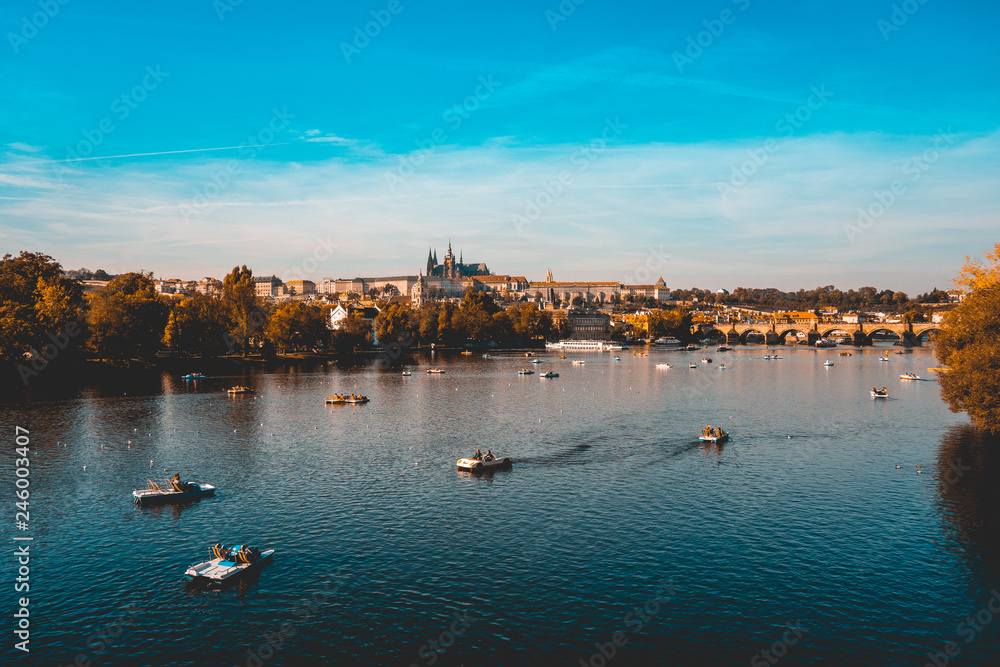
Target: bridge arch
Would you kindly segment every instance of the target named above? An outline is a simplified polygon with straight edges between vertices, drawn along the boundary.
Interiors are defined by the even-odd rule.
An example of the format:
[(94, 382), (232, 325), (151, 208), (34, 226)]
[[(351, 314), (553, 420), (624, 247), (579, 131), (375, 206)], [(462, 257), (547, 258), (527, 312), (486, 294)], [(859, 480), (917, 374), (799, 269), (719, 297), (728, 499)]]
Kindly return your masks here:
[(797, 328), (791, 327), (778, 332), (777, 332), (779, 340), (782, 345), (786, 344), (787, 338), (789, 334), (792, 334), (792, 338), (796, 343), (798, 340), (798, 333), (808, 334), (809, 329), (803, 328)]
[(929, 326), (918, 330), (914, 326), (913, 337), (914, 339), (920, 341), (925, 339), (930, 341), (933, 337), (933, 336), (941, 332), (940, 328), (936, 326)]
[(849, 336), (853, 336), (853, 331), (845, 327), (834, 327), (821, 332), (821, 337), (826, 338), (832, 335)]
[(865, 339), (866, 345), (871, 345), (875, 342), (873, 336), (876, 334), (887, 334), (893, 337), (893, 340), (903, 341), (903, 337), (900, 333), (889, 328), (877, 327), (879, 328), (873, 328), (865, 331)]
[(745, 345), (748, 343), (747, 338), (749, 334), (757, 334), (761, 336), (761, 337), (765, 337), (769, 329), (765, 328), (747, 328), (739, 334), (739, 344)]

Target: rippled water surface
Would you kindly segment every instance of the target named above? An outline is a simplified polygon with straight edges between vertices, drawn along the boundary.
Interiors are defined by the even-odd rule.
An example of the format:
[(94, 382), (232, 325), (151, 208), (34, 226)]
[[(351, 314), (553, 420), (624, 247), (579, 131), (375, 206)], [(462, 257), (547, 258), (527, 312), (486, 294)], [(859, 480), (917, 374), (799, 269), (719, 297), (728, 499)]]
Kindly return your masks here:
[[(80, 656), (94, 665), (504, 664), (752, 664), (762, 649), (784, 664), (923, 664), (951, 640), (961, 648), (950, 664), (999, 664), (997, 619), (968, 638), (957, 625), (986, 606), (1000, 579), (997, 555), (982, 537), (974, 500), (953, 492), (976, 467), (962, 458), (965, 417), (947, 411), (928, 367), (938, 365), (926, 349), (878, 362), (872, 349), (841, 358), (835, 350), (781, 349), (781, 360), (764, 361), (762, 347), (723, 353), (652, 351), (649, 356), (568, 353), (583, 365), (542, 353), (536, 371), (555, 370), (556, 379), (516, 375), (529, 361), (514, 351), (489, 358), (438, 355), (413, 361), (411, 377), (381, 365), (287, 369), (187, 382), (168, 374), (148, 386), (85, 388), (66, 395), (0, 406), (3, 425), (31, 430), (31, 653), (16, 664), (70, 664)], [(276, 549), (276, 558), (257, 577), (221, 592), (186, 584), (183, 572), (219, 540)], [(131, 504), (131, 490), (174, 473), (218, 486), (218, 496), (179, 506), (138, 509)], [(478, 448), (514, 458), (513, 469), (482, 478), (455, 471), (455, 461)], [(325, 406), (323, 398), (333, 392), (364, 392), (372, 402), (362, 406)], [(711, 422), (733, 434), (723, 448), (698, 443), (700, 429)], [(227, 396), (224, 388), (241, 383), (254, 387), (252, 396)], [(890, 399), (871, 399), (871, 386), (889, 387)], [(898, 380), (907, 370), (929, 379), (917, 382)], [(424, 374), (434, 364), (446, 374)]]

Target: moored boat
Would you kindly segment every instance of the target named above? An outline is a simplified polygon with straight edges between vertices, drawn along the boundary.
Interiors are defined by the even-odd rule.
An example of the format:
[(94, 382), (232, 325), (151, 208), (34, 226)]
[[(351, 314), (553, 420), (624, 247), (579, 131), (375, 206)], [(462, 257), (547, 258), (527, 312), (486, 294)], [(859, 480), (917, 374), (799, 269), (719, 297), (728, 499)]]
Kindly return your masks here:
[(272, 558), (274, 553), (273, 549), (263, 551), (247, 545), (235, 545), (231, 547), (226, 547), (217, 542), (211, 549), (212, 559), (190, 566), (185, 573), (189, 580), (220, 584), (236, 579), (251, 571), (259, 569)]
[(836, 347), (837, 343), (830, 339), (826, 338), (822, 338), (817, 340), (814, 347), (821, 348), (829, 348)]
[(169, 481), (161, 485), (148, 479), (147, 488), (143, 489), (137, 489), (133, 491), (133, 502), (137, 505), (148, 505), (161, 503), (176, 502), (214, 495), (216, 487), (212, 485), (178, 481)]
[(668, 369), (672, 367), (671, 364), (667, 363), (659, 363), (655, 365), (658, 368), (666, 368)]

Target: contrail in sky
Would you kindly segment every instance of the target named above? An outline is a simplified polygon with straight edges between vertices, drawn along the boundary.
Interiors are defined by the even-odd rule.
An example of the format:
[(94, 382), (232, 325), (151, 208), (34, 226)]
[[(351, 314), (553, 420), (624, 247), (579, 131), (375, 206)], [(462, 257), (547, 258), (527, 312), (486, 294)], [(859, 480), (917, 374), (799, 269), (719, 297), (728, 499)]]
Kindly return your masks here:
[(198, 152), (225, 150), (244, 148), (261, 148), (269, 146), (281, 145), (285, 145), (291, 142), (282, 142), (259, 145), (253, 145), (245, 144), (237, 146), (208, 148), (191, 149), (156, 152), (102, 156), (71, 158), (59, 160), (48, 160), (42, 162), (68, 162), (112, 159), (145, 156), (150, 156)]

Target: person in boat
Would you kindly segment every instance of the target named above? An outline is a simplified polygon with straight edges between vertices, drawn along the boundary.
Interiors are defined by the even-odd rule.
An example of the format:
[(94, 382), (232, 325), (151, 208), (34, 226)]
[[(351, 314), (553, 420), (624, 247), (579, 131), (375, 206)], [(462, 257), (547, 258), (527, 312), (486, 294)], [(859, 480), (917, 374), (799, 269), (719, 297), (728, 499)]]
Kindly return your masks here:
[(887, 393), (887, 388), (885, 387), (883, 387), (881, 393)]
[(478, 447), (475, 453), (472, 457), (475, 460), (480, 460), (480, 462), (483, 458), (483, 456), (479, 448)]
[(483, 460), (487, 462), (493, 461), (495, 457), (494, 456), (490, 450), (488, 449), (486, 454)]

